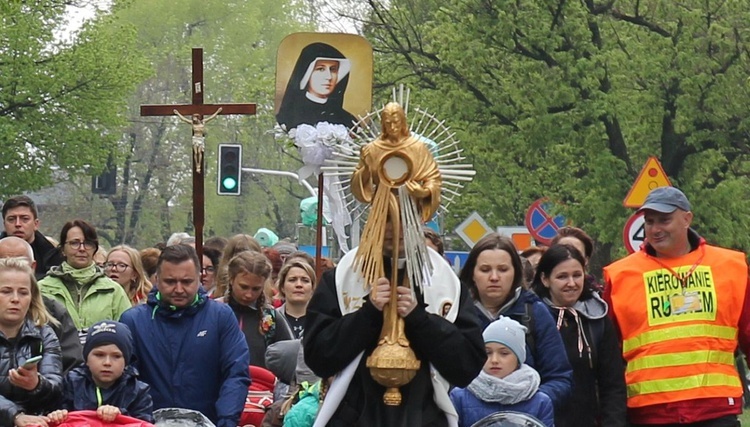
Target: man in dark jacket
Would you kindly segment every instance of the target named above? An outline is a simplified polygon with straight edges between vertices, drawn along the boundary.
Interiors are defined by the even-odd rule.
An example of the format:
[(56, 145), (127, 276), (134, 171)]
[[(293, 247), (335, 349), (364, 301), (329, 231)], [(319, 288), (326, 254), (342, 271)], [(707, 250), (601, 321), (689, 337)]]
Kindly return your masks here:
[(36, 264), (35, 271), (37, 279), (43, 278), (51, 267), (61, 265), (64, 259), (60, 250), (50, 243), (44, 235), (38, 231), (40, 222), (35, 204), (29, 197), (21, 195), (12, 197), (6, 200), (2, 208), (2, 213), (5, 231), (0, 234), (0, 239), (9, 236), (16, 236), (28, 242), (32, 247)]
[[(50, 324), (50, 326), (58, 337), (62, 351), (63, 373), (66, 373), (73, 368), (83, 362), (82, 352), (82, 348), (79, 337), (78, 331), (70, 315), (64, 305), (46, 296), (42, 296), (44, 302), (48, 312), (61, 324), (58, 325)], [(25, 241), (20, 238), (11, 236), (0, 239), (0, 259), (13, 257), (24, 258), (28, 261), (33, 269), (36, 263), (33, 257), (33, 252), (31, 246)]]
[(160, 256), (157, 266), (157, 284), (148, 297), (147, 303), (130, 309), (122, 314), (120, 321), (129, 327), (133, 334), (137, 368), (143, 381), (150, 385), (155, 409), (175, 407), (200, 411), (219, 427), (236, 427), (245, 403), (249, 385), (249, 349), (230, 306), (209, 299), (200, 284), (199, 263), (195, 249), (187, 245), (179, 244), (166, 247)]

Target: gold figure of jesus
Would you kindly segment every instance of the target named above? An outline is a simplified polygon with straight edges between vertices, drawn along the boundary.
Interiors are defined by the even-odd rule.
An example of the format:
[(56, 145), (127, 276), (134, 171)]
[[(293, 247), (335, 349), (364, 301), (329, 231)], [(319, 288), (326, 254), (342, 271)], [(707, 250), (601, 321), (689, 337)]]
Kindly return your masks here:
[(422, 223), (430, 220), (439, 207), (442, 179), (436, 162), (424, 142), (411, 135), (403, 109), (398, 103), (392, 102), (385, 106), (381, 114), (382, 133), (378, 138), (362, 148), (359, 163), (351, 178), (351, 192), (358, 201), (371, 204), (371, 209), (358, 250), (358, 258), (362, 258), (362, 273), (367, 283), (372, 283), (384, 274), (382, 259), (386, 223), (392, 223), (394, 231), (401, 232), (400, 208), (396, 191), (401, 186), (406, 186), (410, 195), (419, 207)]
[(192, 136), (192, 145), (193, 159), (197, 173), (201, 173), (201, 171), (205, 149), (205, 124), (214, 119), (222, 110), (220, 107), (216, 112), (204, 120), (202, 119), (202, 115), (197, 113), (193, 114), (191, 119), (184, 116), (175, 109), (173, 111), (180, 119), (182, 121), (191, 125), (193, 133)]

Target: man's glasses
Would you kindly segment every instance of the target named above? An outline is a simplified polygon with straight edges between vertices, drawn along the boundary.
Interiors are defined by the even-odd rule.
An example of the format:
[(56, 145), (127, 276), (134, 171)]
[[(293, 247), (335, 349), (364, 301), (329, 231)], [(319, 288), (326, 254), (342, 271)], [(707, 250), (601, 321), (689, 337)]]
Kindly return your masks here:
[(120, 263), (108, 262), (104, 264), (104, 268), (108, 270), (119, 271), (121, 272), (126, 270), (126, 269), (130, 267), (130, 266), (124, 263)]
[(211, 266), (200, 269), (202, 273), (203, 274), (210, 274), (215, 272), (216, 271), (215, 267)]
[(72, 249), (77, 250), (81, 248), (82, 245), (86, 250), (92, 250), (96, 248), (96, 243), (92, 241), (69, 241), (64, 243), (72, 248)]

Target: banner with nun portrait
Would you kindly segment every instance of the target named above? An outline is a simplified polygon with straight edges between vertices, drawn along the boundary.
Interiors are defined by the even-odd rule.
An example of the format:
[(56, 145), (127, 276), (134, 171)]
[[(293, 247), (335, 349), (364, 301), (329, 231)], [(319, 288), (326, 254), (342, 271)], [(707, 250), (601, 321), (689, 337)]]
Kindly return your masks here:
[[(332, 157), (336, 145), (350, 142), (350, 128), (370, 111), (372, 99), (373, 59), (372, 48), (365, 38), (357, 35), (333, 33), (294, 33), (283, 39), (278, 49), (277, 58), (275, 109), (277, 122), (276, 137), (291, 141), (299, 150), (304, 165), (298, 172), (300, 181), (320, 174), (322, 165)], [(352, 224), (352, 219), (346, 208), (339, 178), (333, 175), (323, 181), (323, 192), (329, 209), (322, 214), (333, 227), (340, 249), (344, 252), (348, 251), (346, 227)]]
[(277, 63), (275, 109), (277, 122), (288, 132), (302, 124), (314, 125), (324, 122), (334, 125), (342, 125), (349, 129), (362, 116), (371, 110), (373, 66), (372, 48), (365, 38), (357, 35), (334, 33), (295, 33), (286, 37), (280, 44), (277, 55)]

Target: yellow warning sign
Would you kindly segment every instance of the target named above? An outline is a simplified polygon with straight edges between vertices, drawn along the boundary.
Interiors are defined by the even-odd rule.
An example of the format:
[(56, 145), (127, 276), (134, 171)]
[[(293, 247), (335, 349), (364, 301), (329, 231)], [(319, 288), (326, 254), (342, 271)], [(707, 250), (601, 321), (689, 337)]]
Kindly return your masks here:
[(480, 215), (475, 211), (466, 218), (454, 231), (466, 242), (469, 247), (473, 247), (481, 238), (493, 231), (486, 223)]
[(672, 186), (660, 163), (656, 157), (650, 156), (643, 167), (627, 195), (623, 201), (623, 206), (631, 208), (638, 208), (643, 205), (648, 194), (652, 190), (659, 187)]

